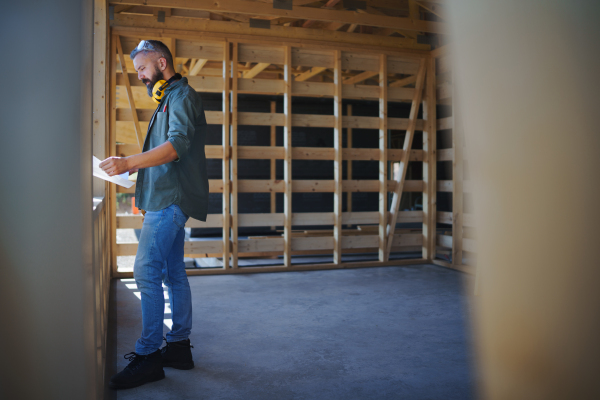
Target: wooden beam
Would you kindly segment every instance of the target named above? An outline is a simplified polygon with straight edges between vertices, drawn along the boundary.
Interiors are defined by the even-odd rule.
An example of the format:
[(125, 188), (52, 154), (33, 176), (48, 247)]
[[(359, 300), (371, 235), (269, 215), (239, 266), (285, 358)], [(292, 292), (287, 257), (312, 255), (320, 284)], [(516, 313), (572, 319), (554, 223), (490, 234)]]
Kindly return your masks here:
[(121, 43), (120, 36), (116, 36), (116, 41), (118, 56), (120, 61), (122, 72), (124, 78), (128, 101), (130, 106), (131, 113), (135, 131), (140, 150), (141, 153), (143, 150), (144, 139), (145, 137), (141, 130), (138, 118), (135, 104), (131, 87), (128, 77), (127, 69)]
[(283, 255), (285, 267), (291, 267), (292, 204), (292, 73), (292, 55), (290, 46), (285, 46), (284, 51), (284, 104), (283, 111), (285, 120), (283, 136), (285, 156), (283, 163), (284, 169), (284, 184), (285, 188), (284, 195), (284, 255)]
[(222, 234), (223, 250), (223, 265), (224, 269), (229, 269), (230, 251), (230, 240), (229, 236), (230, 232), (230, 172), (230, 110), (231, 106), (230, 101), (230, 87), (231, 83), (230, 74), (231, 61), (230, 56), (230, 42), (223, 42), (223, 49), (224, 58), (223, 63), (223, 81), (222, 104), (223, 115), (222, 130), (223, 159), (222, 166), (222, 202), (223, 224)]
[[(272, 124), (270, 127), (270, 146), (275, 148), (276, 144), (276, 125)], [(272, 214), (276, 213), (276, 193), (271, 191), (270, 196), (270, 210)], [(276, 159), (274, 158), (270, 160), (270, 178), (275, 181), (276, 178)], [(270, 110), (272, 114), (276, 114), (276, 101), (270, 101)], [(276, 225), (271, 226), (271, 230), (276, 230)]]
[[(238, 87), (238, 79), (231, 79), (231, 117), (230, 140), (231, 149), (230, 158), (231, 167), (230, 172), (231, 190), (230, 211), (231, 231), (230, 229), (232, 246), (231, 250), (232, 258), (232, 269), (238, 269), (238, 177), (238, 145), (238, 95), (237, 91)], [(232, 58), (231, 63), (232, 72), (231, 76), (238, 77), (238, 43), (232, 43)]]
[(193, 66), (193, 67), (190, 68), (189, 73), (190, 76), (194, 76), (198, 75), (198, 74), (206, 64), (209, 61), (206, 59), (198, 59)]
[(225, 2), (218, 2), (210, 0), (197, 0), (193, 1), (185, 0), (112, 0), (110, 3), (128, 5), (139, 5), (208, 11), (213, 13), (228, 12), (239, 14), (243, 14), (294, 18), (306, 20), (313, 20), (346, 23), (378, 27), (383, 27), (433, 33), (447, 33), (447, 28), (444, 23), (416, 20), (409, 18), (401, 18), (382, 15), (361, 14), (351, 11), (308, 8), (304, 7), (294, 7), (293, 11), (276, 9), (272, 5), (241, 0), (229, 0)]
[(274, 26), (269, 29), (251, 28), (246, 24), (231, 22), (204, 20), (196, 20), (167, 17), (164, 23), (158, 23), (151, 17), (138, 15), (118, 14), (111, 22), (112, 31), (123, 36), (128, 36), (137, 38), (141, 35), (153, 35), (157, 37), (175, 37), (182, 40), (225, 40), (245, 42), (253, 42), (278, 46), (288, 44), (297, 47), (304, 47), (308, 46), (334, 50), (339, 49), (346, 51), (376, 51), (396, 56), (400, 51), (406, 56), (426, 56), (431, 45), (419, 44), (411, 39), (336, 31)]
[(417, 75), (413, 75), (396, 81), (390, 84), (389, 87), (402, 87), (415, 83), (417, 79)]
[(372, 71), (366, 71), (361, 73), (360, 73), (343, 81), (343, 84), (354, 84), (359, 83), (363, 81), (379, 74), (379, 71), (374, 72)]
[[(253, 78), (261, 72), (271, 65), (271, 63), (258, 63), (258, 64), (251, 69), (251, 70), (243, 72), (243, 78), (249, 79)], [(237, 77), (235, 74), (232, 76)]]
[(304, 81), (310, 78), (319, 74), (327, 69), (328, 68), (320, 67), (312, 67), (307, 71), (303, 73), (300, 75), (296, 76), (295, 81), (297, 82)]
[(379, 237), (378, 258), (380, 262), (387, 261), (386, 253), (387, 245), (387, 235), (386, 228), (388, 220), (387, 215), (387, 203), (388, 189), (387, 184), (388, 176), (388, 117), (387, 113), (388, 105), (388, 85), (387, 81), (388, 75), (387, 70), (388, 68), (387, 55), (382, 54), (379, 60), (380, 67), (379, 74), (379, 87), (380, 91), (379, 106), (379, 229)]
[[(116, 69), (117, 59), (117, 35), (111, 36), (109, 57), (110, 67), (110, 86), (109, 109), (110, 115), (108, 156), (116, 156), (116, 82), (117, 73)], [(107, 202), (109, 209), (109, 232), (111, 275), (112, 278), (117, 274), (118, 270), (117, 259), (116, 218), (117, 209), (116, 185), (111, 184), (109, 187), (109, 197)]]
[(422, 258), (431, 260), (435, 259), (435, 252), (436, 248), (435, 244), (437, 220), (437, 200), (436, 185), (437, 151), (436, 128), (437, 124), (436, 115), (436, 89), (435, 58), (431, 57), (427, 60), (427, 65), (425, 89), (425, 94), (423, 106), (423, 118), (426, 122), (423, 132), (423, 151), (426, 155), (423, 165), (423, 179), (424, 183), (423, 202), (423, 239)]
[[(452, 264), (456, 266), (462, 265), (463, 253), (463, 176), (464, 169), (463, 160), (463, 148), (464, 144), (463, 135), (463, 126), (461, 110), (461, 105), (456, 96), (456, 90), (452, 90), (452, 110), (454, 125), (452, 132), (453, 157), (452, 168), (453, 177), (452, 206), (453, 219), (452, 232), (453, 241), (452, 244)], [(453, 84), (453, 89), (457, 86)], [(453, 75), (453, 82), (455, 82), (454, 77)]]
[(387, 232), (388, 240), (385, 261), (388, 259), (391, 251), (391, 240), (394, 234), (401, 198), (403, 191), (409, 159), (410, 150), (411, 150), (418, 113), (421, 102), (426, 71), (426, 64), (425, 60), (421, 60), (417, 76), (417, 80), (415, 92), (409, 116), (409, 127), (407, 128), (403, 147), (403, 157), (399, 167), (399, 176), (395, 177), (397, 185), (393, 195), (392, 203), (390, 208), (391, 216)]
[[(352, 128), (346, 128), (347, 136), (347, 148), (351, 150), (352, 146)], [(350, 212), (352, 211), (352, 193), (353, 192), (349, 191), (346, 193), (347, 197), (347, 211)], [(347, 179), (352, 181), (352, 160), (347, 160)], [(350, 117), (352, 116), (352, 104), (347, 104), (347, 116)]]
[(334, 83), (335, 87), (334, 94), (334, 150), (335, 154), (334, 163), (334, 179), (335, 183), (334, 200), (334, 237), (333, 260), (334, 264), (340, 264), (342, 261), (342, 191), (342, 130), (342, 68), (341, 51), (337, 49), (334, 53)]

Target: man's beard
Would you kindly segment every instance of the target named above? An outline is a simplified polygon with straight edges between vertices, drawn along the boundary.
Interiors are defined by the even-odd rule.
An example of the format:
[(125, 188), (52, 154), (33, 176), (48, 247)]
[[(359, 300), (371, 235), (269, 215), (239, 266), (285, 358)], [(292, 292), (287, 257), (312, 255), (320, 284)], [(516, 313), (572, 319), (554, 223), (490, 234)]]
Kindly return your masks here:
[(145, 85), (146, 84), (148, 95), (150, 97), (154, 96), (153, 95), (152, 91), (156, 83), (161, 80), (164, 80), (164, 75), (162, 71), (156, 66), (155, 67), (155, 73), (152, 79), (145, 79), (142, 81)]

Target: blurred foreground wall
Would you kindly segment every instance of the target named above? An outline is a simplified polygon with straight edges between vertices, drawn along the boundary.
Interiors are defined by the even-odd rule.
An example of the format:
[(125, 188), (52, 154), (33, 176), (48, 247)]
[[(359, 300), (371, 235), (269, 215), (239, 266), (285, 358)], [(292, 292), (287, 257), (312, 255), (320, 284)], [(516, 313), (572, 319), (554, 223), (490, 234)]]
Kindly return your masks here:
[(91, 119), (92, 1), (57, 0), (53, 1), (24, 1), (3, 3), (0, 15), (0, 36), (3, 40), (0, 73), (3, 91), (0, 100), (0, 286), (0, 399), (94, 399), (94, 343), (91, 336), (94, 318), (91, 254), (92, 234)]
[(542, 1), (448, 0), (454, 45), (453, 50), (457, 87), (465, 129), (465, 151), (474, 181), (478, 236), (479, 294), (475, 325), (482, 399), (600, 399), (600, 343), (600, 40), (600, 1)]

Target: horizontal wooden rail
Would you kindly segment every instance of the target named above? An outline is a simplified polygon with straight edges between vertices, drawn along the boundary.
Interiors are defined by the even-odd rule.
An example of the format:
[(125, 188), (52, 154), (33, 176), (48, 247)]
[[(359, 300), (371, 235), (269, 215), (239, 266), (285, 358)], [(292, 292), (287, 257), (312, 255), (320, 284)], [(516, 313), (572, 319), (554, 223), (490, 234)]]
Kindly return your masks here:
[[(238, 180), (238, 193), (269, 193), (273, 192), (280, 193), (284, 192), (284, 180)], [(334, 180), (294, 180), (293, 189), (293, 193), (334, 193)], [(343, 180), (341, 189), (345, 192), (379, 192), (379, 182), (376, 180)], [(423, 180), (411, 180), (405, 182), (404, 189), (405, 192), (423, 192)], [(223, 184), (221, 179), (211, 179), (209, 182), (209, 189), (210, 193), (223, 193)], [(117, 193), (135, 193), (135, 186), (128, 188), (117, 186)], [(396, 181), (388, 180), (387, 187), (387, 191), (395, 191)]]
[[(245, 214), (238, 214), (238, 227), (259, 227), (282, 226), (284, 221), (284, 217), (283, 213), (267, 213)], [(292, 214), (292, 225), (296, 226), (311, 225), (333, 225), (334, 217), (332, 212), (325, 212), (323, 213), (296, 213)], [(344, 212), (342, 215), (342, 221), (344, 225), (366, 225), (378, 223), (378, 212)], [(197, 228), (219, 228), (223, 226), (223, 219), (222, 214), (208, 214), (207, 221), (199, 221), (192, 218), (186, 223), (186, 227)], [(116, 218), (117, 229), (141, 229), (143, 218), (139, 215), (118, 215)], [(423, 222), (423, 215), (422, 211), (401, 211), (398, 220), (399, 223), (419, 223)]]
[[(238, 239), (238, 247), (239, 255), (243, 257), (245, 253), (282, 253), (284, 248), (284, 241), (283, 237), (272, 237), (270, 238), (246, 239)], [(299, 252), (306, 251), (310, 254), (316, 250), (333, 250), (333, 237), (323, 236), (316, 237), (292, 237), (292, 252)], [(215, 240), (200, 240), (186, 241), (184, 245), (184, 254), (219, 254), (223, 252), (223, 242), (220, 238)], [(372, 251), (376, 251), (378, 244), (378, 235), (363, 235), (359, 236), (342, 236), (342, 249), (360, 249), (366, 252)], [(404, 247), (414, 247), (422, 245), (422, 234), (398, 234), (394, 235), (393, 249), (400, 250)], [(117, 246), (117, 256), (130, 256), (136, 254), (138, 243), (119, 243)]]

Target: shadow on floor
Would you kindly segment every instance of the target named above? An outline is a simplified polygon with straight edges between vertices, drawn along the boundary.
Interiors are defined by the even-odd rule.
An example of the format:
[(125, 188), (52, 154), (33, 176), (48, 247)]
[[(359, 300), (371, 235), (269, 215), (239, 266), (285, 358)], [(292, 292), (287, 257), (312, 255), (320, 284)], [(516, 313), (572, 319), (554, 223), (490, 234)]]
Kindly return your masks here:
[[(189, 279), (193, 298), (194, 325), (191, 337), (196, 368), (189, 371), (165, 369), (167, 379), (117, 393), (117, 399), (241, 399), (245, 400), (292, 399), (469, 399), (474, 398), (468, 326), (468, 297), (464, 291), (471, 277), (458, 272), (431, 265), (235, 275), (196, 276)], [(132, 280), (119, 280), (115, 282), (117, 322), (116, 370), (121, 370), (128, 362), (121, 357), (132, 350), (141, 330), (141, 308), (135, 284)]]

